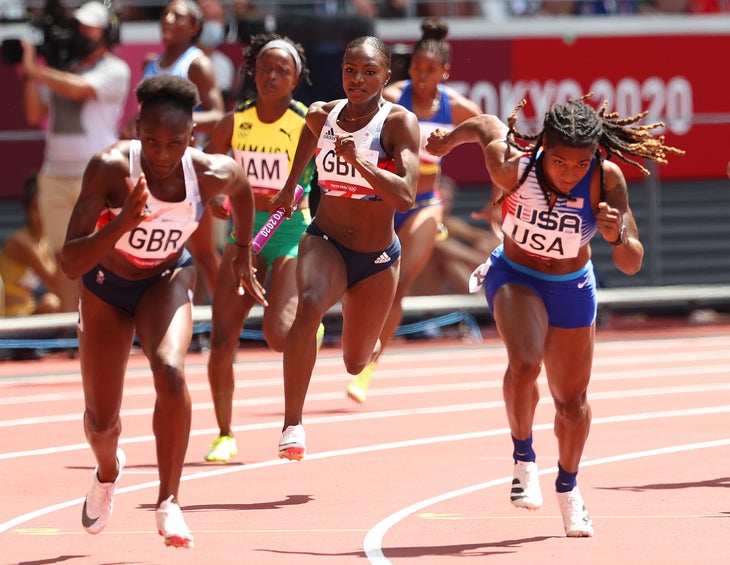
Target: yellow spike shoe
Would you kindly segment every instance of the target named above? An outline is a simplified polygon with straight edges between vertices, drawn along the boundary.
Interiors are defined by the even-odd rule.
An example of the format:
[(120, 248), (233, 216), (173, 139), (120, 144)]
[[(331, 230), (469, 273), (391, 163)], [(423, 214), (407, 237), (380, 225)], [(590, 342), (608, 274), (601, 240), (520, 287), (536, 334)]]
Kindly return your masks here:
[(230, 436), (219, 436), (211, 445), (211, 449), (205, 456), (205, 460), (211, 462), (228, 462), (233, 456), (237, 455), (237, 446), (235, 438)]
[(323, 323), (320, 323), (318, 327), (316, 335), (317, 351), (319, 351), (323, 344), (324, 337), (325, 333), (325, 327)]
[(367, 393), (370, 383), (373, 371), (375, 366), (375, 362), (370, 362), (359, 374), (354, 377), (347, 387), (347, 395), (353, 400), (359, 403), (365, 403), (367, 400)]

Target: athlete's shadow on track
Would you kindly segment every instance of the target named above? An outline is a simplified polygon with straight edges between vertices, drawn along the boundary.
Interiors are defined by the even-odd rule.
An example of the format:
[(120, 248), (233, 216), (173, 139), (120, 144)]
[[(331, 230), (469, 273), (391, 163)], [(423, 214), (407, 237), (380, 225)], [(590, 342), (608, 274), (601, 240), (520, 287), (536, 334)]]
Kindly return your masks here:
[(637, 492), (652, 490), (669, 490), (693, 488), (730, 488), (730, 477), (723, 477), (725, 478), (710, 479), (702, 481), (677, 483), (664, 483), (650, 484), (638, 486), (597, 487), (594, 488), (605, 490), (611, 490)]
[[(388, 558), (412, 558), (432, 556), (446, 557), (451, 556), (473, 557), (501, 555), (507, 553), (513, 553), (527, 544), (545, 541), (564, 536), (537, 536), (528, 538), (471, 544), (463, 544), (431, 546), (397, 547), (383, 547), (382, 551)], [(300, 552), (265, 549), (259, 549), (258, 551), (273, 553), (296, 555), (306, 555), (326, 557), (339, 557), (350, 556), (360, 558), (366, 558), (365, 553), (361, 551), (342, 553), (334, 553)]]
[[(283, 500), (243, 504), (215, 504), (183, 505), (181, 508), (185, 513), (194, 512), (215, 511), (219, 510), (228, 511), (270, 510), (305, 504), (314, 500), (313, 496), (307, 495), (289, 495)], [(155, 504), (141, 504), (137, 508), (149, 510), (154, 510)]]
[(27, 561), (19, 562), (18, 565), (48, 565), (57, 563), (61, 563), (65, 561), (70, 561), (78, 559), (82, 559), (89, 556), (85, 555), (63, 555), (54, 558), (50, 558), (41, 560)]

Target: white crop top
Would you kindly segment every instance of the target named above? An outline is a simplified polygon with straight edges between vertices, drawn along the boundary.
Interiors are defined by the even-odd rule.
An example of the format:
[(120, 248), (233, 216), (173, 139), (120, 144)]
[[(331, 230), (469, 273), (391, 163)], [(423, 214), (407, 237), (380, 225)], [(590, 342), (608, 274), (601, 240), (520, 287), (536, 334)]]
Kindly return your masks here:
[[(136, 266), (140, 268), (153, 268), (180, 251), (189, 237), (195, 230), (204, 210), (200, 196), (196, 172), (188, 148), (182, 158), (186, 193), (185, 199), (179, 202), (169, 202), (157, 199), (151, 193), (147, 199), (146, 208), (151, 215), (131, 231), (124, 234), (115, 244), (115, 250)], [(131, 139), (129, 153), (130, 175), (132, 182), (136, 184), (142, 171), (141, 164), (141, 141)], [(110, 221), (119, 214), (121, 208), (107, 208), (101, 212), (97, 225), (97, 230)]]
[(391, 110), (393, 103), (386, 101), (368, 124), (363, 128), (354, 132), (346, 132), (337, 125), (337, 118), (348, 101), (346, 99), (339, 102), (329, 114), (318, 139), (315, 159), (319, 185), (326, 195), (357, 199), (380, 200), (375, 191), (354, 167), (335, 154), (336, 134), (353, 136), (359, 153), (365, 156), (368, 161), (383, 169), (394, 170), (394, 161), (382, 148), (380, 135), (384, 122)]

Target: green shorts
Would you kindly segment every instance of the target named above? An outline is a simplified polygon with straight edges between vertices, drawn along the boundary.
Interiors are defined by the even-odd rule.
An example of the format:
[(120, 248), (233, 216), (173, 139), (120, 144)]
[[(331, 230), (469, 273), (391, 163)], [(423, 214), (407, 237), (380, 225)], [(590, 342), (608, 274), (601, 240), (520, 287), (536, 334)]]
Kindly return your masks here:
[[(271, 236), (259, 253), (269, 269), (272, 267), (274, 261), (280, 257), (297, 257), (299, 240), (311, 221), (311, 209), (295, 210), (291, 218), (282, 222), (278, 228)], [(270, 216), (268, 211), (255, 211), (254, 234), (266, 223)], [(235, 243), (235, 232), (229, 236), (229, 243)]]

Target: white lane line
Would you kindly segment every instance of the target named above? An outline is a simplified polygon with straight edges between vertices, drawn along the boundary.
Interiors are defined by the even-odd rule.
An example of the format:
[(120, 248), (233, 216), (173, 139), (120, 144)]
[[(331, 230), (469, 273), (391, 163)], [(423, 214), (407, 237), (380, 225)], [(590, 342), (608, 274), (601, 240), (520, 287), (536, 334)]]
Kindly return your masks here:
[[(363, 542), (363, 548), (369, 561), (374, 565), (390, 565), (391, 561), (384, 554), (382, 544), (385, 534), (394, 526), (407, 517), (432, 505), (451, 499), (496, 486), (510, 483), (514, 479), (511, 475), (490, 481), (473, 485), (445, 493), (417, 502), (390, 515), (375, 525), (366, 535)], [(730, 445), (730, 439), (694, 443), (628, 453), (591, 460), (581, 461), (581, 468), (629, 460), (668, 454)], [(557, 466), (546, 469), (540, 470), (539, 475), (557, 473)]]
[[(307, 460), (319, 460), (342, 456), (413, 447), (415, 446), (476, 439), (508, 434), (509, 428), (496, 428), (491, 430), (392, 442), (307, 455)], [(715, 413), (730, 412), (730, 406), (719, 406), (705, 409), (675, 410), (593, 419), (592, 425), (639, 420), (701, 415)], [(717, 441), (689, 444), (602, 458), (591, 461), (581, 462), (581, 466), (587, 466), (646, 456), (683, 451), (693, 446), (710, 447), (730, 444), (730, 439)], [(184, 475), (180, 480), (185, 481), (209, 478), (233, 473), (250, 471), (271, 466), (290, 463), (288, 461), (277, 459), (239, 466), (230, 466)], [(83, 497), (48, 506), (16, 517), (0, 524), (0, 534), (31, 520), (50, 513), (83, 503)], [(367, 547), (371, 547), (376, 555), (386, 529), (379, 528), (380, 524), (389, 524), (393, 516), (399, 516), (395, 523), (412, 512), (428, 505), (423, 501), (403, 510), (380, 522), (366, 537)], [(513, 477), (507, 477), (441, 495), (445, 499), (459, 495), (454, 493), (469, 492), (511, 481)], [(157, 487), (160, 481), (152, 481), (117, 489), (117, 495)], [(554, 425), (550, 422), (533, 426), (533, 430), (550, 430)], [(336, 419), (331, 417), (311, 418), (310, 423), (319, 423), (330, 422)], [(555, 469), (546, 469), (540, 473), (555, 472)], [(436, 502), (441, 498), (435, 497), (427, 500)], [(403, 411), (412, 415), (413, 411)], [(127, 440), (119, 443), (129, 443)]]
[[(671, 387), (661, 387), (600, 392), (589, 392), (589, 400), (594, 401), (621, 398), (683, 394), (698, 394), (706, 392), (720, 392), (730, 390), (730, 383), (698, 384), (692, 385), (683, 385)], [(389, 396), (449, 392), (466, 390), (470, 391), (501, 388), (502, 384), (501, 380), (430, 385), (420, 385), (380, 388), (369, 392), (370, 396)], [(9, 420), (0, 420), (0, 429), (33, 425), (45, 425), (55, 423), (81, 421), (82, 416), (79, 412), (58, 415), (29, 417)], [(275, 405), (282, 406), (284, 401), (282, 396), (269, 396), (234, 401), (234, 407), (246, 407)], [(343, 398), (343, 393), (339, 392), (308, 393), (307, 402), (326, 401), (335, 400)], [(123, 409), (120, 414), (121, 418), (150, 416), (153, 412), (153, 408)], [(468, 404), (475, 409), (500, 407), (504, 405), (500, 400), (491, 402)], [(213, 407), (212, 402), (192, 404), (193, 412), (201, 410), (212, 411)], [(206, 429), (191, 432), (191, 435), (201, 435), (215, 432), (216, 430)], [(664, 377), (668, 376), (666, 371), (661, 370), (653, 376)], [(363, 417), (359, 414), (344, 415), (345, 419)], [(552, 403), (551, 398), (542, 397), (540, 403)], [(234, 427), (234, 431), (244, 431), (252, 428), (244, 427)], [(727, 366), (717, 368), (724, 375), (727, 371)], [(679, 373), (686, 374), (686, 370), (679, 369)], [(395, 411), (399, 416), (403, 411)], [(448, 406), (443, 408), (448, 412)], [(593, 380), (600, 381), (600, 377)], [(0, 460), (4, 458), (0, 453)]]
[[(307, 418), (307, 425), (345, 422), (421, 415), (451, 413), (502, 408), (504, 404), (502, 399), (490, 402), (468, 403), (383, 411), (356, 413)], [(730, 389), (730, 383), (714, 385), (699, 385), (695, 387), (676, 387), (654, 388), (639, 390), (634, 389), (591, 394), (588, 400), (593, 401), (643, 397), (656, 397), (662, 395), (681, 394), (685, 395), (693, 392), (722, 391)], [(23, 457), (45, 455), (87, 449), (86, 442), (62, 446), (56, 446), (12, 452), (0, 453), (0, 461)], [(682, 416), (724, 413), (730, 411), (730, 405), (686, 409), (658, 413)], [(235, 433), (269, 429), (281, 429), (281, 420), (233, 427)], [(154, 441), (154, 435), (143, 435), (120, 439), (120, 444), (144, 443)], [(190, 438), (218, 433), (218, 428), (191, 430)], [(538, 403), (542, 405), (552, 405), (553, 401), (550, 397), (542, 397)], [(50, 418), (36, 423), (47, 423), (58, 420)], [(122, 417), (129, 416), (131, 411), (122, 411)], [(80, 415), (74, 415), (74, 420), (80, 420)], [(648, 413), (650, 418), (655, 418), (654, 413)], [(147, 413), (146, 409), (137, 411)], [(601, 420), (594, 418), (593, 423)], [(620, 419), (627, 416), (615, 416)], [(628, 415), (630, 419), (636, 415)], [(328, 395), (333, 393), (322, 393)], [(4, 427), (1, 422), (0, 427)]]

